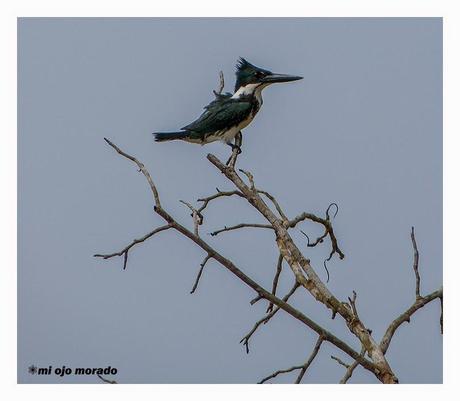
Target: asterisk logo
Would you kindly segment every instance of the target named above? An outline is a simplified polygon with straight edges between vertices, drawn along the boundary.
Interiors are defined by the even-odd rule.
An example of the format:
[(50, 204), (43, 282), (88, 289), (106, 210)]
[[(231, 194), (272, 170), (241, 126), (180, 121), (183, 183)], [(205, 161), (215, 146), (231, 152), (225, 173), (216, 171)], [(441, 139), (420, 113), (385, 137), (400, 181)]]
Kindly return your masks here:
[(31, 374), (33, 375), (37, 373), (38, 369), (35, 365), (32, 365), (28, 367), (28, 371), (30, 375)]

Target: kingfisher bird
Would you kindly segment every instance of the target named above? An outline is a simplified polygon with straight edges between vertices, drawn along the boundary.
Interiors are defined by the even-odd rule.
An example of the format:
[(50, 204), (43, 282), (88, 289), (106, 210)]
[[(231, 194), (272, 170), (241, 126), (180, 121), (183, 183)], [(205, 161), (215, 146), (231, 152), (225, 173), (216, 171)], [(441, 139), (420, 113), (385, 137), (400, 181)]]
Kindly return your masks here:
[[(204, 107), (205, 110), (198, 119), (174, 132), (159, 132), (153, 133), (156, 141), (160, 142), (174, 140), (181, 140), (202, 145), (219, 140), (223, 141), (241, 154), (241, 130), (249, 125), (263, 104), (261, 93), (264, 88), (274, 83), (279, 83), (295, 81), (304, 78), (299, 76), (275, 73), (265, 69), (257, 67), (243, 58), (239, 58), (236, 67), (236, 81), (234, 95), (228, 92), (223, 94), (214, 92), (216, 97), (211, 103)], [(239, 145), (236, 138), (238, 134), (240, 138)]]

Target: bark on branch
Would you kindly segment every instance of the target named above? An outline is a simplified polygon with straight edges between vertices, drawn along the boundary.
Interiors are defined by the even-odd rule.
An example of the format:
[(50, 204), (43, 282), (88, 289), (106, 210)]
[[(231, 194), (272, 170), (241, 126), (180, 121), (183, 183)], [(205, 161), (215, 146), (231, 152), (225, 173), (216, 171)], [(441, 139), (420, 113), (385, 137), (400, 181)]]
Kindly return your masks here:
[[(282, 220), (278, 218), (265, 203), (255, 188), (255, 183), (252, 174), (244, 172), (251, 183), (248, 187), (233, 169), (224, 165), (212, 154), (208, 154), (208, 160), (213, 164), (242, 192), (249, 203), (261, 214), (265, 217), (275, 230), (279, 250), (291, 268), (298, 283), (302, 285), (315, 299), (344, 319), (349, 329), (359, 340), (366, 350), (378, 372), (377, 377), (384, 383), (399, 383), (378, 344), (371, 335), (369, 331), (360, 320), (356, 319), (351, 309), (347, 307), (334, 296), (320, 279), (310, 264), (309, 260), (305, 258), (288, 233), (287, 228)], [(300, 217), (293, 220), (299, 222), (307, 218), (312, 218), (311, 214), (303, 213)]]
[[(193, 229), (188, 229), (169, 214), (161, 204), (158, 191), (147, 169), (134, 157), (124, 152), (109, 140), (105, 139), (107, 143), (121, 155), (134, 163), (145, 177), (153, 195), (154, 211), (165, 221), (165, 225), (154, 230), (137, 240), (133, 241), (119, 252), (104, 255), (100, 254), (94, 255), (106, 259), (116, 256), (125, 256), (124, 266), (125, 268), (129, 250), (135, 245), (150, 238), (160, 231), (173, 229), (189, 239), (205, 252), (206, 256), (201, 265), (191, 293), (196, 290), (205, 265), (212, 258), (253, 290), (257, 295), (252, 303), (265, 298), (269, 303), (266, 314), (242, 340), (249, 352), (249, 340), (260, 325), (268, 322), (278, 311), (282, 310), (318, 334), (318, 341), (310, 357), (305, 364), (293, 367), (292, 370), (300, 369), (299, 382), (317, 354), (323, 341), (329, 342), (352, 358), (354, 362), (349, 367), (355, 366), (348, 373), (350, 377), (354, 368), (358, 365), (371, 372), (383, 383), (398, 383), (397, 379), (385, 357), (385, 352), (394, 333), (402, 322), (427, 303), (436, 298), (442, 299), (442, 289), (425, 297), (418, 296), (415, 303), (391, 324), (380, 344), (375, 341), (371, 333), (360, 319), (356, 307), (356, 293), (349, 299), (349, 303), (338, 300), (316, 274), (308, 259), (304, 256), (291, 237), (287, 230), (295, 228), (298, 223), (307, 219), (323, 225), (326, 233), (313, 244), (319, 244), (327, 235), (331, 239), (332, 249), (329, 260), (335, 252), (343, 259), (344, 254), (340, 249), (332, 226), (329, 212), (332, 204), (326, 209), (326, 218), (321, 218), (310, 213), (304, 213), (292, 219), (288, 218), (281, 208), (277, 200), (268, 192), (257, 188), (254, 177), (249, 171), (239, 170), (248, 178), (249, 186), (245, 183), (234, 169), (234, 164), (225, 165), (213, 155), (209, 154), (207, 158), (237, 189), (224, 192), (217, 190), (216, 194), (197, 200), (204, 203), (198, 208), (182, 201), (192, 211)], [(268, 223), (260, 224), (245, 223), (215, 231), (214, 236), (222, 232), (248, 227), (269, 229), (275, 232), (277, 246), (280, 254), (271, 292), (267, 290), (247, 275), (229, 259), (199, 236), (198, 228), (203, 222), (203, 213), (210, 202), (223, 197), (229, 198), (235, 196), (246, 200)], [(361, 353), (311, 319), (288, 302), (290, 297), (299, 286), (303, 288), (333, 313), (342, 317), (351, 333), (355, 335), (362, 345)], [(295, 277), (295, 286), (282, 300), (275, 295), (284, 259)], [(418, 254), (417, 250), (417, 269), (414, 261), (414, 269), (417, 278), (416, 295), (419, 295)], [(269, 200), (274, 210), (267, 205), (262, 196)], [(416, 249), (415, 237), (413, 237), (414, 249)], [(278, 371), (271, 379), (284, 371)]]

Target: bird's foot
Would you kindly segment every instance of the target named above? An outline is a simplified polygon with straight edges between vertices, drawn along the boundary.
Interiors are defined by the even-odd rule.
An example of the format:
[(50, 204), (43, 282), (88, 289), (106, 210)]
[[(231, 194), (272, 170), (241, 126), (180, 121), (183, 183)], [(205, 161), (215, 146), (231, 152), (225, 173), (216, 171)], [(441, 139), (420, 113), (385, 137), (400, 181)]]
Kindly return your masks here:
[(232, 149), (233, 149), (231, 154), (229, 158), (226, 163), (226, 165), (232, 168), (234, 168), (238, 156), (241, 152), (241, 148), (239, 146), (233, 145)]
[(241, 145), (242, 143), (242, 136), (240, 131), (236, 136), (235, 141), (235, 143), (230, 143), (232, 142), (226, 143), (232, 148), (232, 152), (230, 157), (225, 164), (231, 168), (234, 168), (238, 155), (242, 153)]
[(238, 145), (231, 143), (227, 144), (232, 148), (232, 154), (235, 149), (237, 153), (236, 154), (238, 155), (242, 153), (241, 147)]

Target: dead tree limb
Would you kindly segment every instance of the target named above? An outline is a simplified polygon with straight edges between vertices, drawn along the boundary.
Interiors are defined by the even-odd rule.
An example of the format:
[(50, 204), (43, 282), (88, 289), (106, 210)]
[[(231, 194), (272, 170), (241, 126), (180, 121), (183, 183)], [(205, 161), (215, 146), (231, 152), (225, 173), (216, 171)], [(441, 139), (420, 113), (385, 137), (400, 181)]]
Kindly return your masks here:
[(198, 273), (194, 284), (190, 293), (191, 294), (193, 294), (196, 290), (198, 286), (199, 281), (202, 275), (204, 268), (206, 264), (212, 257), (212, 255), (208, 254), (204, 259), (202, 263), (200, 264), (200, 268)]
[(440, 319), (441, 335), (443, 331), (442, 322), (442, 311), (443, 289), (442, 287), (425, 296), (420, 296), (420, 285), (419, 262), (419, 253), (417, 247), (414, 229), (412, 226), (411, 233), (411, 239), (414, 251), (413, 264), (413, 268), (415, 275), (415, 300), (413, 304), (391, 322), (383, 336), (379, 346), (384, 354), (387, 351), (391, 341), (397, 329), (405, 322), (410, 323), (411, 316), (420, 309), (430, 302), (436, 299), (439, 299), (441, 303), (441, 315)]
[[(272, 289), (272, 295), (276, 295), (277, 288), (282, 269), (283, 260), (283, 256), (280, 254), (278, 258), (276, 272), (273, 280)], [(267, 308), (266, 313), (272, 312), (274, 307), (273, 303), (269, 303), (269, 305)]]
[[(255, 323), (255, 324), (249, 333), (244, 336), (240, 341), (245, 347), (246, 351), (246, 353), (249, 353), (249, 341), (252, 336), (256, 331), (262, 324), (266, 324), (278, 311), (281, 307), (276, 308), (261, 319)], [(287, 303), (287, 302), (291, 296), (292, 296), (299, 286), (297, 282), (288, 293), (285, 297), (283, 297), (282, 301)]]
[(155, 229), (142, 237), (138, 239), (133, 240), (130, 244), (121, 250), (121, 251), (110, 254), (94, 254), (93, 257), (99, 257), (104, 259), (108, 259), (117, 256), (124, 256), (123, 270), (125, 270), (127, 266), (128, 253), (132, 247), (136, 245), (145, 241), (153, 236), (158, 233), (172, 228), (170, 224), (165, 225)]
[[(397, 379), (385, 357), (385, 344), (389, 343), (394, 333), (401, 323), (398, 317), (389, 328), (388, 340), (383, 341), (383, 346), (375, 341), (371, 334), (359, 317), (355, 305), (356, 295), (349, 299), (350, 303), (340, 301), (334, 296), (318, 276), (307, 258), (302, 253), (287, 231), (294, 228), (299, 222), (308, 219), (323, 225), (332, 243), (332, 255), (336, 253), (343, 257), (332, 226), (329, 212), (332, 204), (327, 208), (325, 220), (310, 213), (303, 213), (290, 221), (284, 213), (275, 198), (265, 191), (257, 189), (254, 177), (249, 171), (239, 170), (248, 178), (249, 186), (244, 182), (234, 169), (234, 165), (227, 166), (210, 153), (207, 158), (237, 189), (233, 191), (220, 192), (207, 198), (202, 198), (203, 205), (198, 209), (187, 203), (192, 212), (194, 228), (190, 230), (173, 218), (161, 204), (157, 189), (149, 173), (141, 162), (124, 152), (106, 138), (107, 143), (121, 155), (136, 164), (147, 180), (153, 195), (155, 213), (165, 221), (165, 225), (144, 236), (141, 241), (136, 240), (118, 253), (97, 256), (105, 258), (124, 255), (127, 259), (127, 253), (132, 246), (149, 238), (157, 232), (171, 228), (188, 238), (206, 253), (206, 257), (202, 264), (192, 292), (195, 290), (206, 262), (212, 258), (256, 292), (256, 300), (266, 299), (272, 307), (267, 310), (268, 314), (260, 320), (242, 341), (248, 347), (248, 340), (261, 324), (269, 321), (278, 311), (282, 310), (301, 322), (310, 329), (317, 333), (322, 342), (329, 342), (349, 356), (365, 369), (372, 372), (381, 383), (398, 383)], [(279, 261), (285, 260), (295, 277), (295, 285), (289, 294), (282, 299), (276, 296), (276, 286), (279, 278), (278, 267), (273, 283), (272, 292), (268, 291), (248, 276), (229, 259), (224, 256), (199, 236), (197, 226), (203, 222), (202, 212), (211, 201), (223, 197), (231, 197), (235, 195), (244, 199), (261, 215), (267, 220), (267, 224), (260, 228), (269, 228), (274, 231), (280, 256)], [(338, 315), (344, 320), (350, 332), (354, 334), (361, 343), (363, 351), (359, 353), (346, 343), (288, 303), (289, 297), (299, 287), (303, 288), (319, 302), (332, 311), (333, 316)], [(404, 313), (410, 315), (434, 298), (442, 298), (442, 290), (438, 293), (419, 298), (414, 306)], [(261, 195), (267, 198), (273, 205), (275, 212), (267, 205)]]
[(420, 296), (420, 276), (418, 267), (419, 265), (419, 254), (415, 237), (414, 228), (415, 227), (412, 227), (411, 232), (411, 239), (413, 247), (414, 253), (413, 268), (415, 276), (416, 283), (415, 286), (415, 293), (416, 299), (421, 297)]
[[(222, 255), (201, 238), (176, 221), (161, 205), (156, 187), (153, 182), (150, 175), (143, 165), (135, 158), (122, 151), (110, 141), (105, 141), (120, 154), (137, 165), (148, 181), (151, 189), (154, 195), (154, 211), (172, 228), (188, 238), (208, 254), (211, 254), (214, 259), (257, 293), (295, 318), (303, 323), (318, 334), (323, 336), (324, 340), (333, 344), (351, 357), (358, 360), (363, 367), (375, 374), (379, 374), (378, 366), (374, 365), (374, 363), (363, 357), (350, 346), (289, 304), (275, 296), (254, 281), (244, 273), (229, 260)], [(207, 157), (220, 165), (223, 170), (228, 169), (218, 159), (211, 155)]]
[(204, 211), (211, 201), (223, 197), (240, 196), (238, 197), (244, 198), (244, 196), (241, 192), (237, 191), (220, 191), (217, 187), (216, 189), (217, 193), (213, 195), (203, 198), (198, 199), (199, 202), (203, 202), (202, 206), (198, 209), (198, 213), (201, 213), (200, 214)]
[(273, 230), (273, 226), (265, 224), (249, 223), (242, 223), (237, 225), (227, 227), (227, 226), (221, 229), (214, 231), (209, 234), (212, 236), (216, 236), (221, 233), (236, 230), (242, 228), (260, 228), (269, 229)]
[(317, 341), (312, 352), (306, 362), (302, 365), (296, 366), (286, 369), (277, 371), (261, 380), (258, 384), (262, 384), (273, 378), (274, 378), (280, 374), (287, 373), (291, 372), (295, 370), (300, 370), (299, 374), (296, 379), (295, 384), (300, 384), (303, 377), (313, 361), (317, 355), (324, 340), (320, 335)]
[(420, 297), (406, 310), (400, 315), (391, 322), (386, 331), (381, 341), (380, 346), (383, 352), (386, 353), (394, 334), (399, 327), (402, 323), (406, 322), (410, 323), (410, 319), (413, 314), (430, 302), (436, 299), (442, 300), (443, 294), (443, 289), (441, 288), (425, 296)]
[[(344, 362), (339, 358), (335, 356), (331, 355), (331, 359), (336, 360), (338, 363), (346, 368), (346, 371), (344, 375), (340, 381), (339, 384), (346, 384), (351, 377), (354, 371), (359, 364), (356, 360), (352, 362), (354, 363), (348, 364)], [(365, 351), (364, 347), (361, 351), (360, 355), (364, 356), (365, 352)]]
[(208, 160), (213, 164), (243, 193), (250, 204), (261, 214), (265, 217), (275, 230), (278, 248), (293, 272), (298, 282), (318, 301), (344, 319), (350, 331), (356, 336), (366, 349), (367, 353), (379, 372), (377, 376), (382, 383), (399, 383), (378, 344), (360, 320), (355, 318), (351, 310), (347, 307), (334, 296), (320, 279), (310, 264), (309, 260), (305, 258), (290, 236), (283, 221), (276, 216), (261, 198), (255, 188), (254, 179), (246, 172), (251, 186), (247, 186), (234, 170), (224, 165), (213, 154), (208, 154)]

